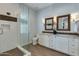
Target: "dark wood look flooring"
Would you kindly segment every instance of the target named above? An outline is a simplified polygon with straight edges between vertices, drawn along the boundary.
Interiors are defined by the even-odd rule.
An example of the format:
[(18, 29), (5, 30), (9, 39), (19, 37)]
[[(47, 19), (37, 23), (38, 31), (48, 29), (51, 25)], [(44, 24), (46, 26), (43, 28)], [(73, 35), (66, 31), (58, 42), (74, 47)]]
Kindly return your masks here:
[(13, 49), (9, 51), (5, 52), (2, 54), (0, 54), (0, 56), (23, 56), (22, 50), (21, 52), (18, 48), (14, 48), (16, 49)]
[[(38, 45), (33, 46), (31, 43), (28, 47), (28, 50), (31, 52), (32, 56), (69, 56), (63, 53), (61, 53), (51, 49)], [(24, 46), (25, 50), (27, 46)]]
[[(35, 46), (31, 44), (30, 45), (26, 46), (28, 45), (23, 46), (27, 51), (27, 47), (29, 52), (30, 51), (33, 57), (34, 56), (68, 56), (68, 55), (61, 53), (51, 49), (44, 47), (40, 45), (35, 45)], [(1, 54), (0, 56), (23, 56), (23, 53), (17, 48), (13, 49), (9, 51), (3, 53), (5, 54)]]

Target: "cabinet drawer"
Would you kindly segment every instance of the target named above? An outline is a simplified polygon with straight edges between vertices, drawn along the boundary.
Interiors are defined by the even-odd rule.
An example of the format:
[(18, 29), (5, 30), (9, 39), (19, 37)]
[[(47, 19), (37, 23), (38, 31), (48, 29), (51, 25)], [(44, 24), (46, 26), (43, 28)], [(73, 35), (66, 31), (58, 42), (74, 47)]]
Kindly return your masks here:
[(78, 43), (73, 43), (68, 46), (70, 47), (78, 48)]
[(78, 51), (78, 48), (72, 47), (71, 48), (70, 46), (69, 51)]
[(76, 50), (71, 50), (70, 49), (69, 54), (72, 55), (78, 56), (78, 51)]
[(69, 42), (76, 43), (78, 43), (79, 41), (78, 39), (70, 39)]

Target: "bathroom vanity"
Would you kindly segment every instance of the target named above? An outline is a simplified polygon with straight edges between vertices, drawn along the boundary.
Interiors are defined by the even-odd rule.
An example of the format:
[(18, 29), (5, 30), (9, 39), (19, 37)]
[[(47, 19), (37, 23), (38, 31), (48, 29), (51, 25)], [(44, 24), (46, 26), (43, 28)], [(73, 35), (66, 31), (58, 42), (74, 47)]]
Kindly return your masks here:
[[(79, 54), (79, 35), (77, 33), (73, 34), (75, 33), (71, 34), (66, 34), (68, 33), (65, 34), (64, 32), (64, 36), (62, 32), (62, 34), (60, 34), (46, 33), (45, 32), (39, 35), (39, 39), (38, 43), (41, 45), (51, 49), (53, 49), (60, 52), (65, 53), (69, 55), (73, 55), (78, 56)], [(60, 33), (61, 33), (61, 32), (60, 31)]]
[[(53, 49), (60, 52), (65, 53), (69, 55), (79, 56), (79, 19), (73, 19), (73, 18), (72, 14), (68, 14), (66, 15), (62, 15), (56, 16), (56, 20), (53, 16), (51, 20), (51, 18), (45, 18), (45, 26), (44, 24), (45, 29), (43, 29), (41, 34), (39, 34), (39, 38), (38, 42), (39, 44), (48, 48)], [(57, 34), (56, 32), (57, 30)]]

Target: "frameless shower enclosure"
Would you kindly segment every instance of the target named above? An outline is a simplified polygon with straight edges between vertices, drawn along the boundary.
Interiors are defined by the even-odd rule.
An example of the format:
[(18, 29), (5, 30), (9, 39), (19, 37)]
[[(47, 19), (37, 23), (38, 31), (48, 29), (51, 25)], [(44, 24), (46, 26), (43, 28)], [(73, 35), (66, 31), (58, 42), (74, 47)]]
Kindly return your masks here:
[[(27, 7), (23, 4), (19, 4), (20, 10), (19, 23), (20, 27), (19, 25), (20, 29), (20, 31), (19, 29), (20, 33), (19, 38), (20, 36), (19, 41), (19, 45), (25, 49), (28, 50), (29, 37), (29, 33), (27, 32), (29, 32), (28, 25), (28, 16), (29, 18), (28, 13), (28, 7)], [(25, 47), (24, 48), (24, 46), (25, 46)]]

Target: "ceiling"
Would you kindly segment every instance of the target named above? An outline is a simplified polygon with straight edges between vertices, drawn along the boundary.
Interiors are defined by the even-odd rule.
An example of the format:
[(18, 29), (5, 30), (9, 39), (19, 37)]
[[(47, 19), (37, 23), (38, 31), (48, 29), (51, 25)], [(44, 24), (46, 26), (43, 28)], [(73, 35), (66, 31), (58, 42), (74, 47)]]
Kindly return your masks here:
[(54, 3), (25, 3), (26, 5), (37, 11), (47, 7), (53, 4)]

